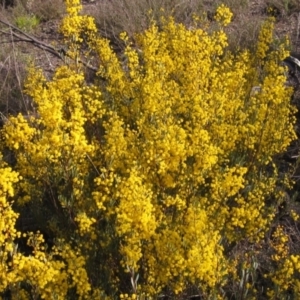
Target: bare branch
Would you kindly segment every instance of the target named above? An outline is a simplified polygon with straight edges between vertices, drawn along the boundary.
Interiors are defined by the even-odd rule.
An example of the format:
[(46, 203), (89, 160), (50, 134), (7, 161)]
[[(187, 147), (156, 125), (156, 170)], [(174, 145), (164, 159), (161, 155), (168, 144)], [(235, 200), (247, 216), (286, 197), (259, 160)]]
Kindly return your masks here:
[[(65, 57), (71, 58), (72, 59), (64, 49), (57, 49), (51, 45), (45, 43), (32, 36), (15, 26), (8, 22), (3, 20), (4, 19), (0, 19), (0, 23), (4, 24), (6, 26), (11, 30), (10, 32), (6, 32), (2, 30), (0, 30), (0, 34), (1, 33), (5, 35), (11, 35), (15, 38), (17, 38), (18, 39), (13, 41), (18, 42), (25, 42), (30, 43), (34, 46), (50, 53), (56, 57), (64, 61)], [(92, 71), (97, 72), (99, 68), (92, 66), (88, 63), (80, 59), (78, 62), (82, 64), (87, 68)]]

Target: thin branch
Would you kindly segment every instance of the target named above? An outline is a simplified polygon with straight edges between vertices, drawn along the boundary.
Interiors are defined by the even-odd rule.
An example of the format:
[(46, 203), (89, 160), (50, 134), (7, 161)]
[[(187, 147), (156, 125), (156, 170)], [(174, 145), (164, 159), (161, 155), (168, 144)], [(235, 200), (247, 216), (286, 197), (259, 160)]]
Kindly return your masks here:
[[(65, 56), (74, 60), (73, 58), (69, 56), (67, 52), (63, 49), (57, 49), (54, 47), (41, 41), (8, 22), (1, 19), (0, 18), (0, 23), (1, 23), (7, 26), (11, 29), (11, 32), (6, 32), (0, 29), (0, 33), (7, 35), (11, 35), (15, 38), (17, 38), (18, 39), (14, 42), (18, 42), (20, 41), (30, 43), (34, 46), (42, 50), (46, 51), (50, 53), (64, 62)], [(84, 65), (84, 66), (92, 71), (97, 72), (98, 68), (92, 66), (88, 63), (80, 59), (78, 62)]]
[(53, 46), (46, 44), (43, 42), (28, 34), (22, 30), (15, 26), (7, 22), (0, 19), (0, 23), (1, 23), (7, 26), (11, 29), (13, 29), (13, 36), (20, 37), (15, 31), (19, 32), (19, 33), (28, 38), (28, 42), (30, 42), (34, 44), (36, 46), (40, 48), (44, 49), (48, 51), (51, 51), (51, 53), (59, 57), (60, 57), (59, 53)]

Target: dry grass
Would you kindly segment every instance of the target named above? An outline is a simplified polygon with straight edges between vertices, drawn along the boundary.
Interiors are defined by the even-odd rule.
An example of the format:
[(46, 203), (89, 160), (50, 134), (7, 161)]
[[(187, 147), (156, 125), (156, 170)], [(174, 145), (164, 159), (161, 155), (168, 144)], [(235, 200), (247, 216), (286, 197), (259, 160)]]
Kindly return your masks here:
[(66, 12), (64, 0), (46, 0), (48, 1), (42, 0), (31, 0), (30, 7), (28, 7), (29, 11), (36, 16), (42, 21), (47, 21), (61, 18), (65, 13)]
[(18, 51), (14, 48), (12, 49), (6, 45), (7, 46), (1, 47), (0, 58), (0, 112), (5, 115), (12, 114), (16, 114), (20, 112), (26, 113), (28, 111), (30, 104), (29, 98), (23, 94), (23, 83), (26, 76), (26, 66), (27, 68), (26, 56)]
[[(46, 0), (48, 1), (40, 0), (17, 0), (6, 2), (8, 1), (0, 0), (0, 9), (3, 15), (5, 11), (6, 17), (11, 20), (15, 20), (21, 17), (35, 17), (41, 22), (45, 22), (50, 20), (59, 19), (64, 15), (66, 11), (65, 6), (64, 0)], [(14, 3), (14, 5), (4, 5), (4, 1), (6, 3)]]
[[(30, 109), (32, 104), (28, 96), (23, 94), (23, 85), (27, 74), (26, 70), (30, 62), (35, 61), (39, 63), (42, 55), (35, 49), (28, 44), (13, 39), (8, 28), (4, 26), (0, 26), (1, 33), (0, 38), (0, 115), (16, 114), (20, 112), (27, 114)], [(39, 0), (31, 0), (30, 4), (28, 0), (15, 0), (14, 5), (6, 8), (0, 6), (0, 19), (7, 21), (23, 30), (32, 34), (36, 34), (41, 27), (40, 21), (46, 21), (61, 18), (65, 11), (65, 7), (64, 0), (51, 0), (47, 1)], [(44, 63), (43, 68), (46, 64), (49, 64), (48, 59), (43, 58)], [(4, 5), (4, 0), (0, 4)], [(38, 21), (37, 23), (32, 23)]]
[[(268, 1), (262, 0), (227, 0), (221, 1), (191, 0), (187, 1), (177, 0), (111, 0), (109, 1), (98, 1), (92, 4), (85, 6), (84, 12), (94, 17), (98, 26), (99, 30), (104, 37), (108, 38), (116, 49), (122, 47), (122, 42), (119, 38), (119, 34), (125, 31), (133, 40), (135, 34), (144, 30), (154, 21), (159, 24), (162, 16), (168, 17), (172, 15), (176, 21), (184, 24), (189, 28), (193, 23), (193, 15), (205, 16), (209, 20), (211, 20), (217, 7), (223, 2), (234, 12), (234, 18), (233, 22), (227, 31), (229, 36), (230, 48), (232, 50), (243, 48), (251, 48), (257, 38), (260, 26), (263, 20), (270, 15), (274, 14), (280, 27), (280, 22), (291, 25), (288, 32), (279, 29), (279, 34), (286, 34), (290, 35), (292, 40), (298, 40), (294, 44), (298, 43), (300, 23), (300, 12), (299, 15), (299, 24), (289, 24), (296, 14), (300, 9), (300, 1), (296, 0), (272, 0)], [(291, 36), (293, 31), (294, 36)]]
[(132, 39), (136, 33), (143, 31), (150, 26), (151, 22), (154, 21), (159, 24), (162, 16), (168, 17), (172, 15), (178, 21), (190, 26), (192, 22), (192, 18), (193, 14), (203, 11), (203, 3), (196, 0), (185, 1), (179, 0), (127, 0), (113, 0), (109, 1), (98, 1), (96, 5), (86, 7), (85, 11), (94, 17), (101, 33), (105, 37), (111, 40), (115, 46), (121, 46), (122, 44), (119, 38), (119, 33), (126, 31)]

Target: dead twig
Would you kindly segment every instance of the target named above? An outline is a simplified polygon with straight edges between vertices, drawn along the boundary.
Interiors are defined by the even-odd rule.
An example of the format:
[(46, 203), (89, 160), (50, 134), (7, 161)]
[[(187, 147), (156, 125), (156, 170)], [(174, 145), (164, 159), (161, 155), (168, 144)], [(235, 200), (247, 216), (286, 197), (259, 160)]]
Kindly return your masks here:
[[(68, 55), (67, 51), (65, 51), (62, 47), (61, 49), (57, 49), (51, 45), (45, 43), (32, 36), (15, 26), (8, 22), (1, 19), (0, 18), (0, 23), (4, 24), (6, 26), (10, 29), (10, 32), (8, 32), (1, 30), (0, 31), (1, 34), (12, 36), (18, 40), (14, 40), (14, 42), (21, 42), (19, 41), (30, 43), (34, 46), (49, 53), (50, 53), (61, 60), (65, 61), (65, 57), (67, 57), (73, 59), (73, 58)], [(98, 68), (95, 67), (90, 65), (89, 63), (79, 59), (78, 62), (80, 63), (90, 70), (94, 72), (98, 72)]]

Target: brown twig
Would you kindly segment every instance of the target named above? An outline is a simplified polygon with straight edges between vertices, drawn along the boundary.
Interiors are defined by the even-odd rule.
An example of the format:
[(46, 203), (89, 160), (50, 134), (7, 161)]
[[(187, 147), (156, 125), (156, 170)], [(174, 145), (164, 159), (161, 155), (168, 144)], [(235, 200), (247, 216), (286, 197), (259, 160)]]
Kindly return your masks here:
[[(54, 47), (41, 41), (8, 22), (1, 19), (0, 18), (0, 22), (9, 28), (10, 28), (10, 32), (6, 32), (0, 29), (0, 33), (13, 36), (15, 38), (17, 38), (17, 42), (21, 41), (24, 42), (30, 43), (34, 46), (50, 53), (56, 57), (64, 61), (65, 57), (71, 58), (72, 59), (64, 49), (57, 49)], [(80, 59), (78, 62), (82, 64), (87, 68), (92, 71), (97, 72), (99, 68), (92, 66), (88, 63)]]

